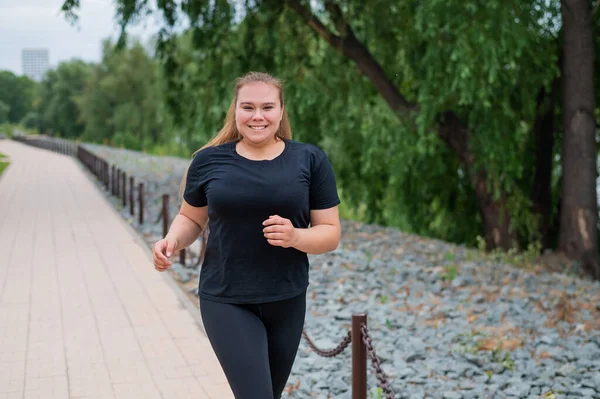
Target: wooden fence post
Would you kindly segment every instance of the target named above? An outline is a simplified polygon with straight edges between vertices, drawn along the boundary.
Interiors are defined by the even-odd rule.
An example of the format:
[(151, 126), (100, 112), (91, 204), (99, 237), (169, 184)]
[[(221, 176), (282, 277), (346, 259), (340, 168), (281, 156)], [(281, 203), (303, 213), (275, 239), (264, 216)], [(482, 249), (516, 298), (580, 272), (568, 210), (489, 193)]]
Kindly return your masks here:
[(366, 312), (352, 315), (352, 328), (351, 332), (352, 336), (352, 399), (367, 399), (367, 352), (366, 347), (362, 339), (361, 325), (367, 323), (367, 317)]

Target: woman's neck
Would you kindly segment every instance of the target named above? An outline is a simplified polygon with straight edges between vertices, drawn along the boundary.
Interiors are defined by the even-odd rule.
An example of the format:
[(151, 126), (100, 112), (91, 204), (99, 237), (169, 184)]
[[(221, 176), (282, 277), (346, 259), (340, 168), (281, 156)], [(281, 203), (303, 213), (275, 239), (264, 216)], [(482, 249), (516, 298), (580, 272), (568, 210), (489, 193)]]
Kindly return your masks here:
[(255, 160), (269, 160), (275, 158), (280, 155), (285, 147), (285, 144), (282, 139), (275, 137), (275, 138), (264, 143), (255, 144), (243, 138), (236, 144), (236, 151), (241, 155), (247, 158)]

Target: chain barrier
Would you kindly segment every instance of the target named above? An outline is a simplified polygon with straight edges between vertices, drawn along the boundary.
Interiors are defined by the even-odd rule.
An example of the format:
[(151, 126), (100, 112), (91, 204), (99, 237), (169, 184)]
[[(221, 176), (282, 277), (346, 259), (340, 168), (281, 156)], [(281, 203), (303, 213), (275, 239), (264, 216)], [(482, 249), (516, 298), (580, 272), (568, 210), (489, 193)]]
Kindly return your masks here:
[[(380, 359), (379, 359), (373, 346), (372, 339), (369, 334), (368, 328), (366, 324), (361, 324), (361, 337), (367, 349), (367, 353), (371, 360), (372, 365), (375, 370), (376, 376), (378, 380), (378, 385), (383, 391), (385, 393), (386, 399), (394, 399), (395, 395), (391, 388), (387, 377), (381, 367)], [(316, 347), (304, 329), (302, 335), (310, 347), (312, 349), (319, 355), (323, 357), (334, 357), (342, 353), (352, 340), (351, 330), (337, 347), (331, 350), (322, 350)]]
[(334, 357), (338, 355), (344, 351), (352, 341), (352, 332), (348, 330), (348, 334), (336, 348), (329, 350), (323, 350), (318, 348), (307, 335), (306, 330), (302, 330), (302, 335), (308, 344), (311, 348), (313, 350), (320, 356), (327, 357)]
[(322, 350), (316, 347), (316, 346), (308, 336), (304, 329), (302, 335), (306, 341), (311, 348), (319, 355), (323, 357), (327, 357), (329, 358), (334, 357), (342, 353), (351, 342), (351, 331), (348, 331), (347, 335), (341, 342), (337, 347), (331, 350)]
[(361, 333), (362, 339), (367, 348), (368, 355), (371, 359), (372, 365), (376, 372), (376, 376), (379, 381), (378, 386), (383, 390), (385, 394), (387, 399), (394, 399), (395, 396), (391, 388), (386, 376), (381, 367), (380, 361), (376, 354), (375, 350), (372, 344), (372, 339), (369, 334), (367, 325), (362, 323), (361, 328)]

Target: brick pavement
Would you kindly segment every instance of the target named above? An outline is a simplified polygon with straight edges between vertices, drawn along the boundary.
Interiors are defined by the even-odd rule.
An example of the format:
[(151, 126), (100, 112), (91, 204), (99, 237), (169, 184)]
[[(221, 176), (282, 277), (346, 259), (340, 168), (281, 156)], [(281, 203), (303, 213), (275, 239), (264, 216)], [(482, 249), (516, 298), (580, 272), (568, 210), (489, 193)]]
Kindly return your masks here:
[(8, 140), (0, 140), (0, 152), (8, 156), (12, 163), (0, 178), (0, 251), (3, 260), (0, 264), (0, 399), (24, 398), (145, 399), (163, 398), (226, 399), (233, 397), (210, 345), (197, 322), (197, 315), (192, 315), (168, 281), (169, 277), (153, 270), (149, 248), (144, 247), (91, 181), (75, 159)]

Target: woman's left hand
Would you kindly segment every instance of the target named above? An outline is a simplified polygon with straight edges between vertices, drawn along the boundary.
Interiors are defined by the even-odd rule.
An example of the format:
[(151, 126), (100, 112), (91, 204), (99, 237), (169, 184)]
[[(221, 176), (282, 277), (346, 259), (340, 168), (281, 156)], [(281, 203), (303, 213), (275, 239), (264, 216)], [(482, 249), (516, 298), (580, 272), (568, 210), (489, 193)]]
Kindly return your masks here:
[(277, 215), (273, 215), (263, 222), (264, 229), (263, 230), (264, 235), (270, 245), (279, 246), (286, 248), (293, 246), (298, 232), (289, 219), (283, 218)]

